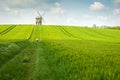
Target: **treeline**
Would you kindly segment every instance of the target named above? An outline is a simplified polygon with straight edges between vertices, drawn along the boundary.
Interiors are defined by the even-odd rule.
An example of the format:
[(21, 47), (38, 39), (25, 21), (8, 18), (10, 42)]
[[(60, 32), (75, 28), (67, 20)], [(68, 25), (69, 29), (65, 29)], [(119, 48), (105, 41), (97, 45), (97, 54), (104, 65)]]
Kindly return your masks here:
[(115, 29), (120, 30), (120, 26), (115, 26), (113, 27), (107, 27), (105, 28), (111, 29)]
[(120, 26), (98, 26), (94, 25), (91, 27), (95, 28), (99, 28), (108, 29), (115, 29), (120, 30)]
[[(105, 25), (101, 26), (97, 26), (96, 24), (93, 24), (92, 28), (97, 28), (110, 29), (115, 29), (120, 30), (120, 26), (109, 26)], [(86, 25), (85, 27), (87, 27)]]

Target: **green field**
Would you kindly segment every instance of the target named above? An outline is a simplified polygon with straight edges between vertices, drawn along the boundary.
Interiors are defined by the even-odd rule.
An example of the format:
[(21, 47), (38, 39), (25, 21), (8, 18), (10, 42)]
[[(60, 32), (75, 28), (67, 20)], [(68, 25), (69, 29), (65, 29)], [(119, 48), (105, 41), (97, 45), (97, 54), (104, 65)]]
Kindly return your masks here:
[[(108, 29), (87, 28), (83, 27), (63, 26), (55, 25), (57, 26), (47, 25), (40, 26), (32, 25), (0, 25), (0, 80), (120, 80), (120, 30)], [(39, 42), (35, 42), (38, 37)]]

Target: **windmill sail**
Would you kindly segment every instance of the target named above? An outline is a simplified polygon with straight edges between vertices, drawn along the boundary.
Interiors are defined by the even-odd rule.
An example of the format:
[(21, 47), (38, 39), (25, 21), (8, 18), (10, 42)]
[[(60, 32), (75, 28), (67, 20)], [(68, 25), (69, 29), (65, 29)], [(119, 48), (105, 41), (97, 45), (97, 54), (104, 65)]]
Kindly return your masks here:
[(42, 16), (38, 10), (37, 12), (39, 16), (40, 17), (36, 17), (36, 25), (42, 25), (42, 20), (45, 24), (45, 20), (43, 18), (43, 14)]

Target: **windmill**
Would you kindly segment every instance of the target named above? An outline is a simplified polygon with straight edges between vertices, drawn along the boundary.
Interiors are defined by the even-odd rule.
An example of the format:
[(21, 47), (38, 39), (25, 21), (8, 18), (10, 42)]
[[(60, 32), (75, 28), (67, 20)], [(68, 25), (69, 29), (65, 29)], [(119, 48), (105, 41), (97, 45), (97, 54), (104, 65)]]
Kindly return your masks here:
[(42, 25), (42, 21), (44, 21), (45, 22), (43, 18), (43, 14), (42, 16), (38, 10), (37, 12), (39, 16), (37, 17), (36, 18), (36, 25)]

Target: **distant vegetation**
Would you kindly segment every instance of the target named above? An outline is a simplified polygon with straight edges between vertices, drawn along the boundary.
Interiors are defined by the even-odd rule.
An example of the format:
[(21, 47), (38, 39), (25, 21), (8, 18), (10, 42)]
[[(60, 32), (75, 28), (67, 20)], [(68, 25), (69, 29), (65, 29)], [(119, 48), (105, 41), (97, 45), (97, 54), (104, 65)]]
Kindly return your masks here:
[[(104, 29), (91, 28), (81, 27), (56, 26), (45, 25), (43, 26), (27, 25), (1, 25), (0, 28), (0, 80), (120, 80), (120, 49), (120, 32), (119, 30), (109, 29), (110, 28)], [(38, 37), (39, 42), (35, 41)]]
[(120, 26), (117, 26), (113, 27), (106, 27), (109, 29), (115, 29), (120, 30)]

